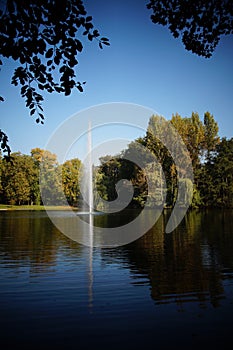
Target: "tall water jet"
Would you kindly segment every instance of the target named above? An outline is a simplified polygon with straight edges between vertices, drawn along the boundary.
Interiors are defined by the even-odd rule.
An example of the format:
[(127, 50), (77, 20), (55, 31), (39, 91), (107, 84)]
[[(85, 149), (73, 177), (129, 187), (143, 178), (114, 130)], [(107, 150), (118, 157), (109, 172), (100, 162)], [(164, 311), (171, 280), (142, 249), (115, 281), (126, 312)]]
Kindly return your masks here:
[(80, 184), (81, 186), (81, 191), (83, 199), (82, 210), (79, 214), (80, 215), (85, 215), (92, 214), (94, 209), (93, 197), (93, 174), (92, 153), (92, 137), (91, 126), (91, 122), (89, 122), (86, 137), (87, 135), (87, 155), (84, 161), (84, 165), (82, 179)]
[(94, 209), (93, 206), (93, 175), (92, 154), (92, 136), (91, 127), (91, 123), (89, 120), (88, 129), (88, 160), (87, 173), (89, 174), (88, 181), (88, 189), (87, 187), (88, 192), (89, 212), (89, 274), (88, 278), (89, 282), (89, 288), (88, 292), (89, 298), (89, 308), (90, 312), (92, 310), (93, 302), (93, 217), (92, 213)]
[(86, 189), (88, 205), (89, 221), (89, 245), (91, 249), (90, 254), (90, 265), (92, 265), (92, 257), (93, 237), (93, 216), (92, 214), (94, 209), (93, 200), (93, 174), (92, 153), (92, 138), (91, 123), (90, 120), (88, 124), (87, 143), (87, 148), (88, 152), (87, 159), (86, 172), (85, 170), (86, 176)]
[(88, 131), (88, 157), (87, 168), (88, 180), (87, 185), (89, 210), (89, 214), (91, 214), (93, 210), (93, 174), (92, 155), (92, 138), (91, 127), (91, 123), (89, 120)]

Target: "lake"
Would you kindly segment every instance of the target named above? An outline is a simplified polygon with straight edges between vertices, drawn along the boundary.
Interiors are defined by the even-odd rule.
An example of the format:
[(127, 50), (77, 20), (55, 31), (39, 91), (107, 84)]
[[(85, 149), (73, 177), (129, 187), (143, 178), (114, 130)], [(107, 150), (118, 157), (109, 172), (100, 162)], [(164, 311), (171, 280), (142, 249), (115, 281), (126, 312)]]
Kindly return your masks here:
[(132, 243), (117, 248), (89, 248), (71, 240), (58, 231), (44, 211), (0, 211), (0, 343), (2, 349), (13, 349), (20, 346), (24, 349), (116, 349), (139, 349), (143, 348), (164, 349), (170, 348), (191, 349), (223, 348), (226, 343), (232, 340), (233, 320), (233, 211), (209, 210), (202, 211), (194, 210), (189, 212), (176, 230), (169, 234), (163, 232), (169, 216), (168, 210), (161, 216), (153, 228), (142, 237)]

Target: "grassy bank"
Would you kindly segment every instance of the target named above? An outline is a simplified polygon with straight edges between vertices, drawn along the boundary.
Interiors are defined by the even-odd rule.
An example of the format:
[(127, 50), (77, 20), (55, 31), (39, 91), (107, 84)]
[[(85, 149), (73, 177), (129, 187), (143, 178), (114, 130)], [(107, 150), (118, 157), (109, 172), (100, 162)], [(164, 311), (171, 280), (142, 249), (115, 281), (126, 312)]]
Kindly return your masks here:
[(76, 209), (69, 206), (52, 206), (34, 205), (10, 205), (0, 204), (0, 210), (32, 210), (36, 211), (51, 210), (67, 210)]

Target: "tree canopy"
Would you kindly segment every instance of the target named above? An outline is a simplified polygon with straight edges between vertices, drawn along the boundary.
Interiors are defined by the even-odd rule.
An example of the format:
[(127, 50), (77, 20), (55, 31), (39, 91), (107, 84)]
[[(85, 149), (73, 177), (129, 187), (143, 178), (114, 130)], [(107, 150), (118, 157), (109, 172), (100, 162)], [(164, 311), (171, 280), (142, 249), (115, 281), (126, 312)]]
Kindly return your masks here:
[[(83, 38), (87, 37), (89, 41), (96, 40), (100, 48), (109, 44), (108, 38), (102, 37), (92, 22), (92, 16), (88, 15), (82, 0), (65, 0), (61, 1), (51, 0), (32, 0), (28, 1), (16, 0), (2, 0), (0, 6), (0, 68), (6, 59), (12, 59), (17, 62), (18, 66), (14, 71), (11, 82), (15, 86), (20, 86), (20, 93), (30, 111), (30, 115), (36, 116), (36, 123), (44, 123), (43, 102), (42, 91), (62, 93), (68, 97), (75, 88), (82, 93), (85, 82), (77, 80), (77, 73), (78, 59), (83, 50)], [(205, 57), (210, 57), (218, 43), (221, 35), (233, 34), (233, 4), (231, 0), (194, 0), (190, 1), (184, 0), (150, 0), (146, 7), (152, 11), (151, 20), (156, 24), (167, 26), (175, 38), (181, 36), (186, 49)], [(9, 155), (10, 151), (6, 134), (0, 129), (0, 137), (1, 149)], [(5, 100), (0, 96), (0, 102)]]
[(207, 58), (211, 57), (215, 49), (219, 42), (221, 35), (233, 34), (233, 2), (230, 0), (194, 0), (190, 1), (186, 0), (175, 0), (171, 1), (167, 0), (151, 0), (147, 6), (152, 12), (151, 19), (153, 23), (167, 26), (174, 37), (177, 38), (181, 36), (183, 43), (186, 49), (191, 51), (196, 54)]
[[(76, 69), (78, 64), (78, 57), (83, 50), (83, 45), (82, 38), (87, 37), (89, 41), (96, 39), (101, 50), (104, 45), (109, 45), (109, 38), (101, 37), (99, 31), (95, 29), (92, 21), (92, 17), (88, 15), (84, 7), (82, 0), (65, 0), (61, 1), (51, 0), (32, 0), (28, 1), (16, 0), (8, 0), (1, 2), (0, 11), (0, 67), (4, 63), (2, 59), (12, 59), (17, 62), (18, 66), (14, 71), (11, 82), (13, 85), (21, 87), (20, 91), (21, 95), (30, 111), (30, 115), (36, 116), (36, 122), (44, 124), (44, 116), (42, 103), (43, 97), (40, 91), (55, 92), (69, 96), (74, 88), (82, 93), (85, 82), (78, 81)], [(8, 143), (7, 136), (2, 130), (0, 134), (1, 149), (9, 155), (10, 149)], [(0, 101), (4, 101), (4, 98), (0, 96)]]
[[(106, 209), (107, 202), (119, 199), (119, 203), (123, 203), (127, 207), (141, 209), (146, 205), (152, 208), (163, 205), (169, 208), (173, 207), (177, 201), (180, 206), (184, 206), (192, 195), (192, 202), (191, 207), (197, 208), (204, 207), (212, 207), (233, 208), (233, 139), (219, 138), (218, 133), (218, 124), (210, 113), (206, 112), (201, 120), (198, 114), (194, 113), (189, 117), (183, 117), (176, 113), (169, 122), (158, 115), (151, 116), (145, 136), (131, 142), (120, 154), (100, 157), (100, 165), (93, 167), (94, 173), (93, 182), (95, 207), (99, 210)], [(33, 148), (30, 156), (19, 153), (11, 153), (12, 162), (8, 162), (0, 156), (0, 203), (7, 204), (29, 204), (64, 205), (64, 194), (69, 205), (76, 208), (82, 206), (85, 201), (81, 193), (80, 186), (82, 179), (84, 165), (78, 158), (67, 160), (62, 164), (58, 163), (56, 155), (45, 149)], [(185, 172), (179, 172), (179, 164), (175, 163), (169, 151), (160, 141), (158, 137), (167, 131), (170, 122), (181, 136), (189, 152), (193, 164), (194, 182), (193, 187)], [(178, 191), (184, 191), (186, 195), (180, 200), (178, 196)], [(132, 198), (130, 202), (125, 202), (125, 198), (132, 192)], [(136, 163), (129, 160), (134, 156), (138, 157)], [(121, 188), (117, 187), (118, 181), (122, 181)], [(151, 133), (156, 128), (157, 134)], [(176, 151), (176, 145), (174, 145), (173, 153)], [(157, 121), (161, 121), (160, 126)]]
[[(100, 36), (98, 31), (92, 23), (92, 17), (88, 16), (81, 0), (76, 1), (72, 0), (64, 0), (60, 2), (53, 0), (32, 0), (28, 1), (14, 0), (7, 0), (4, 7), (0, 11), (0, 55), (5, 58), (11, 58), (16, 61), (19, 65), (14, 72), (11, 83), (16, 86), (21, 85), (21, 96), (25, 99), (26, 105), (30, 110), (31, 115), (37, 114), (36, 123), (43, 123), (44, 118), (42, 105), (43, 97), (38, 91), (45, 90), (50, 93), (54, 92), (63, 93), (67, 96), (71, 93), (72, 89), (76, 88), (82, 93), (85, 82), (77, 81), (75, 69), (78, 64), (78, 56), (83, 50), (82, 36), (86, 36), (91, 42), (94, 38), (98, 41), (100, 49), (105, 45), (109, 45), (108, 39)], [(4, 63), (0, 61), (1, 66)]]

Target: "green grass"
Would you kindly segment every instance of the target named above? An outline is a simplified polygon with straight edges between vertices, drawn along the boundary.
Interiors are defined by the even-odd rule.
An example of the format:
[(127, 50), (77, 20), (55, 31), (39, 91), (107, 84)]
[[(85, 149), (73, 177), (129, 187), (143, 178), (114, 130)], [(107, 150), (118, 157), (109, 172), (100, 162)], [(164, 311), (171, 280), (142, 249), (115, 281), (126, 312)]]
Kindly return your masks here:
[(72, 208), (68, 206), (52, 206), (34, 205), (10, 205), (0, 204), (0, 210), (33, 210), (37, 211), (46, 210), (71, 210)]

